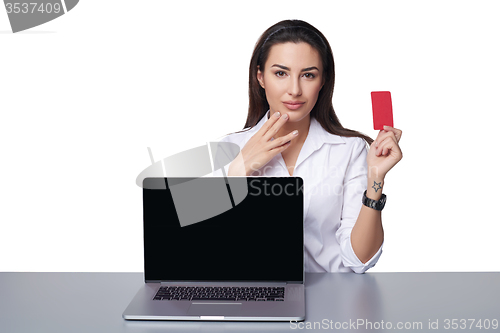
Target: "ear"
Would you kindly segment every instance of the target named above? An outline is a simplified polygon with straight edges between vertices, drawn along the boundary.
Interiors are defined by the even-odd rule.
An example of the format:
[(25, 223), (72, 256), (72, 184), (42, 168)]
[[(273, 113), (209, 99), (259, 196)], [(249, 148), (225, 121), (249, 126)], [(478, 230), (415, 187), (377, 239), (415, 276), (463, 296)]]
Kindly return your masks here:
[(263, 74), (260, 69), (260, 66), (257, 66), (257, 79), (259, 82), (259, 83), (263, 89), (265, 89), (263, 77)]

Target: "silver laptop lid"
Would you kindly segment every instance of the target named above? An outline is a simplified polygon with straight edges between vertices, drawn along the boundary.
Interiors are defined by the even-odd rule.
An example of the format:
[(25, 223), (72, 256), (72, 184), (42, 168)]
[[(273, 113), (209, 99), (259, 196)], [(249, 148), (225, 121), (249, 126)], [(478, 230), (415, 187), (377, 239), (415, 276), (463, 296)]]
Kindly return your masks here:
[(298, 177), (274, 177), (184, 178), (172, 178), (145, 178), (143, 184), (145, 282), (180, 281), (246, 281), (287, 282), (302, 283), (304, 278), (303, 215), (303, 180)]

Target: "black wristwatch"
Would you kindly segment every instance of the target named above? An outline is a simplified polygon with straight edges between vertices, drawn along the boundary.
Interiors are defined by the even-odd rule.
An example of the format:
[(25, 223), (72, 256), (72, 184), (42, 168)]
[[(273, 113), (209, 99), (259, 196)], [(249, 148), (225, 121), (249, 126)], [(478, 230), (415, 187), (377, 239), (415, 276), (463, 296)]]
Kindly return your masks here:
[(365, 190), (364, 194), (363, 195), (362, 203), (366, 206), (373, 209), (380, 211), (384, 208), (386, 201), (386, 195), (382, 193), (382, 197), (378, 201), (371, 199), (366, 196), (367, 191)]

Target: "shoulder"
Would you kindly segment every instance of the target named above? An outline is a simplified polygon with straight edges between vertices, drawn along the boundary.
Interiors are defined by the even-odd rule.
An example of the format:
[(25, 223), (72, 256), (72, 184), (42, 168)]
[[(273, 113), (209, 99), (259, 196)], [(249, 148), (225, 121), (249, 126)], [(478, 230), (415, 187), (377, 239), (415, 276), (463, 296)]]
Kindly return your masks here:
[(351, 166), (357, 165), (362, 168), (366, 168), (365, 163), (366, 165), (366, 160), (368, 153), (367, 144), (365, 140), (359, 137), (343, 137), (346, 141), (346, 148), (345, 153), (348, 160), (348, 164)]
[(227, 142), (234, 143), (240, 146), (244, 146), (247, 141), (254, 135), (256, 131), (255, 128), (248, 128), (241, 131), (233, 133), (228, 134), (222, 137), (219, 141), (222, 142)]
[(355, 159), (361, 157), (362, 157), (366, 158), (367, 152), (368, 154), (367, 144), (365, 140), (359, 137), (342, 137), (346, 142), (346, 150), (348, 153), (350, 157), (350, 159)]
[(357, 137), (342, 137), (346, 142), (346, 144), (350, 147), (355, 150), (362, 150), (367, 148), (367, 144), (365, 140), (363, 138)]
[(221, 142), (229, 142), (234, 143), (240, 145), (240, 147), (243, 147), (246, 143), (264, 124), (267, 119), (268, 111), (260, 120), (256, 125), (250, 128), (246, 128), (241, 131), (229, 134), (226, 135), (222, 137)]

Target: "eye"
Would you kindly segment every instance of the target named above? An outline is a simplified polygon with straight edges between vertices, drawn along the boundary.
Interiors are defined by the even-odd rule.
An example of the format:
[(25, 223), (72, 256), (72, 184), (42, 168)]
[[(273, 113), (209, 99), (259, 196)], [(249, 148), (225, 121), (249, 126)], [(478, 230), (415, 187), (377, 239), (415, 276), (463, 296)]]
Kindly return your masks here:
[(287, 74), (286, 73), (282, 71), (278, 71), (274, 74), (279, 77), (283, 77)]
[(311, 79), (315, 78), (315, 75), (311, 73), (305, 73), (304, 76), (306, 78)]

